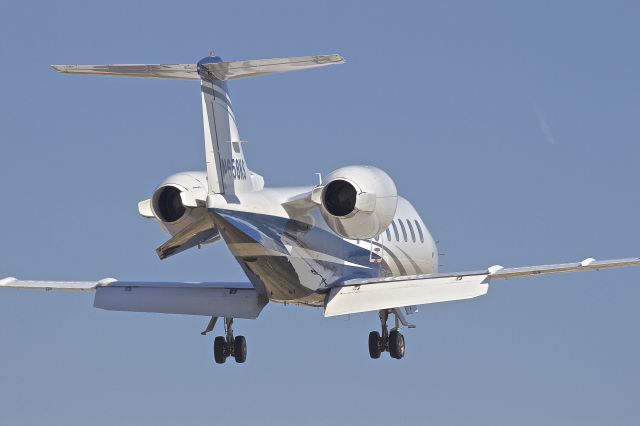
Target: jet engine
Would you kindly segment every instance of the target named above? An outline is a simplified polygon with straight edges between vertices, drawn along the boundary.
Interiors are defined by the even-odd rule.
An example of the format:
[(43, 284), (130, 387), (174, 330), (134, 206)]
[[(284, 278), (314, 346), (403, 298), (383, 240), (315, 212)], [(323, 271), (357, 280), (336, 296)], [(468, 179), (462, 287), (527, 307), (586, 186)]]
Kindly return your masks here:
[(390, 224), (395, 214), (397, 203), (397, 191), (394, 181), (383, 171), (373, 166), (348, 166), (333, 171), (323, 180), (323, 184), (314, 191), (314, 197), (320, 205), (321, 214), (328, 225), (334, 232), (346, 238), (355, 239), (363, 239), (374, 238), (383, 232)]
[(173, 235), (197, 221), (203, 216), (207, 214), (206, 204), (207, 190), (206, 172), (182, 172), (166, 177), (154, 192), (152, 198), (139, 203), (139, 211), (142, 216), (155, 218), (163, 229), (171, 235)]

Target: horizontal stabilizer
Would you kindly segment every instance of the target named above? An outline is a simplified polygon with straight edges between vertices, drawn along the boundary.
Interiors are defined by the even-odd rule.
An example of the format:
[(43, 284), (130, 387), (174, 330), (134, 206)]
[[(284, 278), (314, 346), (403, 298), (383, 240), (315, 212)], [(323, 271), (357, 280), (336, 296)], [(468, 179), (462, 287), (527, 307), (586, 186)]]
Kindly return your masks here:
[(101, 75), (123, 77), (154, 78), (163, 79), (199, 80), (196, 64), (121, 64), (119, 65), (51, 65), (55, 70), (61, 73), (67, 74), (88, 75)]
[[(230, 80), (263, 75), (314, 68), (344, 63), (345, 61), (340, 55), (332, 54), (324, 55), (266, 59), (208, 63), (202, 63), (201, 68), (202, 72), (209, 78), (220, 80)], [(67, 74), (90, 75), (103, 75), (121, 77), (156, 78), (160, 79), (199, 80), (198, 64), (105, 64), (103, 65), (51, 65), (56, 71)]]
[(340, 54), (294, 57), (225, 62), (206, 64), (202, 66), (216, 79), (221, 80), (229, 80), (266, 75), (277, 73), (301, 70), (346, 63)]

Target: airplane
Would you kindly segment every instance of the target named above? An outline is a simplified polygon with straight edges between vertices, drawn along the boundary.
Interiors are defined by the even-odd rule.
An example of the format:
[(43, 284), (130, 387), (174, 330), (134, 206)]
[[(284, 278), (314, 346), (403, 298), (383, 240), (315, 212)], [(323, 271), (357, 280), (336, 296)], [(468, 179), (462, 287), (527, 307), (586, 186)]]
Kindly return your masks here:
[(214, 362), (222, 364), (230, 357), (243, 364), (248, 356), (245, 336), (234, 336), (234, 319), (256, 319), (269, 302), (323, 308), (326, 317), (367, 312), (377, 313), (381, 330), (370, 331), (368, 344), (370, 358), (377, 359), (386, 351), (394, 360), (405, 357), (405, 340), (400, 328), (414, 328), (408, 317), (417, 312), (418, 305), (475, 298), (486, 294), (491, 281), (535, 275), (594, 270), (640, 265), (640, 258), (605, 260), (586, 259), (571, 263), (508, 268), (498, 265), (472, 271), (439, 272), (439, 248), (413, 205), (398, 194), (394, 181), (387, 173), (373, 166), (350, 165), (333, 170), (314, 186), (266, 187), (264, 178), (250, 169), (244, 155), (244, 142), (239, 135), (227, 82), (232, 80), (346, 63), (338, 54), (225, 62), (213, 53), (194, 64), (118, 65), (52, 65), (55, 70), (64, 74), (188, 80), (199, 80), (204, 128), (205, 170), (182, 172), (166, 177), (149, 197), (137, 205), (141, 217), (155, 220), (170, 238), (155, 250), (160, 259), (168, 258), (191, 248), (224, 242), (247, 277), (245, 282), (133, 282), (106, 278), (95, 281), (27, 281), (11, 277), (0, 279), (0, 287), (48, 290), (95, 291), (94, 306), (105, 310), (197, 315), (211, 317), (202, 335), (213, 331), (218, 319), (223, 319), (224, 332), (213, 340)]

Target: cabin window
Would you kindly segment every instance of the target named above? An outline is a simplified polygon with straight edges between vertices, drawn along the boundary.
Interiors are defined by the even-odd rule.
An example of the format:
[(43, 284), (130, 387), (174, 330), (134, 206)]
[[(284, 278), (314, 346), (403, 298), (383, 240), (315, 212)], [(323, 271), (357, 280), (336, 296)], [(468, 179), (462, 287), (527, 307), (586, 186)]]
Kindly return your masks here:
[(400, 226), (401, 231), (403, 236), (404, 241), (407, 242), (407, 233), (404, 225), (400, 219), (398, 219), (398, 223)]
[(397, 227), (394, 221), (392, 221), (391, 224), (392, 225), (395, 236), (396, 241), (399, 241), (399, 235)]
[(391, 241), (391, 235), (389, 227), (388, 227), (385, 232), (386, 232), (387, 241)]
[(412, 242), (416, 243), (416, 238), (414, 230), (411, 223), (409, 219), (406, 219), (407, 225), (408, 226), (411, 237)]
[(424, 243), (424, 237), (423, 232), (419, 223), (418, 220), (415, 220), (416, 227), (419, 235), (420, 242), (423, 243)]

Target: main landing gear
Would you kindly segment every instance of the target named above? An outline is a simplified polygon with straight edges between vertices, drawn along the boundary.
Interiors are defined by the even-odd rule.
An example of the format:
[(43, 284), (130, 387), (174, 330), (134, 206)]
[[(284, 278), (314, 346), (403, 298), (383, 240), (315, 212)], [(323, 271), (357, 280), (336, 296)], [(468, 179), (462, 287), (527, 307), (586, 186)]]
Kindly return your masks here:
[(396, 313), (395, 317), (395, 327), (390, 331), (388, 331), (387, 321), (388, 319), (389, 313), (395, 313), (393, 310), (379, 310), (379, 316), (381, 324), (381, 333), (374, 331), (370, 332), (369, 337), (369, 354), (372, 359), (378, 359), (382, 352), (388, 351), (391, 357), (397, 359), (402, 359), (405, 354), (405, 342), (404, 337), (400, 332), (400, 322)]
[[(234, 337), (233, 332), (233, 318), (224, 318), (224, 322), (225, 336), (217, 336), (214, 340), (214, 359), (216, 363), (220, 364), (224, 363), (229, 356), (234, 357), (237, 363), (243, 363), (246, 361), (247, 353), (247, 344), (244, 336), (238, 336)], [(206, 330), (200, 334), (205, 335), (213, 329), (217, 320), (217, 317), (212, 317)]]

